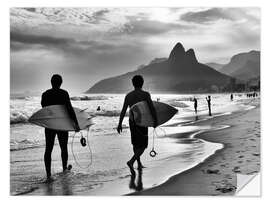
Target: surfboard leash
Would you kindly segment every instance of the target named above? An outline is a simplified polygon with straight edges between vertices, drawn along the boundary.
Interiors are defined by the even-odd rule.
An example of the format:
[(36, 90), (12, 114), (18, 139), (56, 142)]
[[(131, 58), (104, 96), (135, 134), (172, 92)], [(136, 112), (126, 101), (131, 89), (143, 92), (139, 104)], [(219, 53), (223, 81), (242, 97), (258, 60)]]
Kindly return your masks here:
[(152, 143), (152, 149), (149, 154), (150, 154), (151, 157), (155, 157), (157, 154), (157, 153), (154, 148), (155, 148), (155, 137), (159, 135), (158, 134), (156, 130), (157, 130), (157, 128), (161, 130), (164, 134), (165, 137), (166, 135), (166, 131), (160, 127), (155, 128), (153, 129), (153, 133), (151, 134), (153, 134)]
[(81, 131), (79, 132), (81, 136), (80, 142), (83, 147), (87, 146), (89, 151), (90, 157), (90, 161), (88, 165), (84, 167), (79, 163), (75, 155), (73, 146), (74, 144), (74, 140), (77, 133), (75, 131), (74, 133), (71, 145), (71, 149), (74, 160), (77, 165), (82, 169), (88, 169), (92, 164), (92, 152), (89, 142), (90, 127), (88, 127), (87, 132), (86, 140), (83, 136), (83, 133)]
[(157, 154), (157, 153), (154, 148), (155, 144), (156, 129), (154, 127), (153, 131), (152, 135), (153, 133), (152, 144), (152, 149), (149, 154), (150, 154), (151, 157), (155, 157)]

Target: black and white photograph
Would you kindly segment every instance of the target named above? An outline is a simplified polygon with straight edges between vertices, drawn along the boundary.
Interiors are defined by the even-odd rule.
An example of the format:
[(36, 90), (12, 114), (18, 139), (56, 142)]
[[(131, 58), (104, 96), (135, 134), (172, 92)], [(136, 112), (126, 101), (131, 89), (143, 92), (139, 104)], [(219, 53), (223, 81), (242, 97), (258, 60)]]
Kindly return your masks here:
[(206, 7), (202, 5), (197, 7), (40, 7), (9, 7), (10, 64), (9, 125), (9, 166), (10, 196), (48, 196), (52, 195), (93, 196), (232, 196), (236, 197), (245, 196), (257, 197), (261, 195), (261, 27), (261, 7)]

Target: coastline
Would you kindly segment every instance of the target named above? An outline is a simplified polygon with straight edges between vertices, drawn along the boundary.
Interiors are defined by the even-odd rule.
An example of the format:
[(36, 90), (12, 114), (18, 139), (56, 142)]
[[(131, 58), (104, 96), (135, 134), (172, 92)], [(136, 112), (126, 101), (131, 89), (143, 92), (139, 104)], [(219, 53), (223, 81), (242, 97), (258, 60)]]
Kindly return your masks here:
[(260, 99), (253, 99), (247, 103), (256, 107), (246, 111), (240, 111), (229, 115), (225, 115), (212, 119), (199, 121), (195, 124), (200, 125), (228, 125), (231, 127), (216, 131), (203, 132), (195, 136), (208, 142), (222, 143), (225, 147), (217, 151), (203, 162), (190, 169), (173, 176), (161, 185), (138, 192), (128, 194), (131, 195), (183, 195), (187, 196), (190, 195), (194, 196), (199, 195), (234, 195), (237, 188), (237, 180), (236, 176), (238, 173), (248, 175), (256, 173), (260, 171)]
[[(241, 110), (232, 113), (228, 112), (223, 114), (217, 113), (210, 117), (203, 115), (199, 115), (199, 120), (194, 121), (194, 117), (188, 117), (189, 122), (183, 122), (180, 126), (176, 133), (171, 133), (169, 129), (177, 127), (177, 123), (167, 124), (167, 129), (170, 133), (164, 138), (159, 139), (161, 146), (166, 147), (175, 147), (170, 151), (174, 151), (173, 157), (168, 157), (163, 160), (159, 160), (148, 162), (146, 170), (143, 171), (141, 192), (130, 193), (138, 190), (130, 188), (130, 183), (132, 178), (128, 175), (128, 169), (124, 168), (124, 173), (119, 180), (98, 183), (93, 180), (94, 170), (92, 175), (83, 173), (78, 170), (72, 172), (68, 174), (55, 174), (57, 180), (52, 184), (33, 184), (34, 188), (27, 192), (17, 193), (19, 195), (59, 195), (63, 194), (84, 195), (122, 195), (126, 194), (137, 195), (231, 195), (235, 193), (236, 175), (232, 173), (232, 169), (226, 170), (223, 175), (223, 168), (227, 166), (217, 167), (218, 163), (213, 163), (213, 166), (206, 166), (205, 168), (197, 169), (206, 164), (211, 165), (215, 157), (220, 157), (220, 153), (225, 153), (221, 156), (227, 156), (230, 148), (227, 142), (232, 140), (225, 136), (232, 135), (237, 131), (242, 132), (238, 124), (236, 125), (235, 119), (240, 119), (243, 117), (253, 118), (254, 121), (259, 120), (259, 103), (260, 99), (253, 99), (255, 100), (246, 99), (242, 104), (258, 106), (255, 108), (248, 108), (249, 110)], [(186, 156), (186, 153), (177, 155), (176, 150), (184, 143), (190, 144), (195, 141), (206, 142), (208, 147), (212, 145), (218, 145), (223, 146), (216, 150), (212, 151), (212, 155), (207, 155), (206, 158), (201, 159), (195, 165), (191, 165), (187, 168), (183, 168), (181, 156)], [(104, 141), (110, 139), (113, 144), (116, 140), (112, 137), (104, 137)], [(222, 163), (228, 161), (233, 160), (233, 156), (226, 160), (218, 160)], [(200, 151), (196, 151), (196, 144), (193, 149), (196, 154), (200, 156)], [(43, 170), (43, 164), (38, 160), (40, 169)], [(74, 182), (69, 186), (65, 186), (67, 182)], [(35, 149), (35, 151), (41, 153), (41, 149)], [(245, 126), (250, 124), (250, 122), (245, 121)], [(185, 127), (189, 128), (192, 131), (186, 131)], [(207, 191), (201, 191), (202, 188), (207, 188)], [(259, 142), (256, 142), (255, 146), (259, 147)], [(176, 188), (184, 188), (180, 192)], [(173, 145), (167, 145), (169, 140)], [(236, 138), (243, 139), (240, 135)], [(98, 143), (93, 146), (101, 146)], [(199, 179), (199, 183), (193, 179)], [(180, 131), (184, 128), (185, 133)], [(224, 137), (220, 140), (216, 138)], [(179, 181), (179, 176), (183, 177)], [(158, 157), (162, 157), (160, 153)], [(184, 179), (185, 183), (181, 183)], [(101, 172), (97, 171), (98, 175)], [(129, 140), (128, 137), (124, 138)]]

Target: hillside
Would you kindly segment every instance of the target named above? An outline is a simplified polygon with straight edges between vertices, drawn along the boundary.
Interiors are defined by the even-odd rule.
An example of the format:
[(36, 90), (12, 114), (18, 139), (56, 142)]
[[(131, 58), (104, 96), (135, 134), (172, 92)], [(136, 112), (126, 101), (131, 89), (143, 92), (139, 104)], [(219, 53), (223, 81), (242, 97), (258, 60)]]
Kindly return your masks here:
[(239, 79), (246, 80), (253, 78), (257, 76), (260, 76), (260, 52), (258, 51), (253, 51), (255, 50), (245, 53), (241, 53), (233, 56), (228, 64), (224, 65), (219, 71), (223, 73), (231, 76), (236, 77)]
[(222, 69), (225, 64), (221, 64), (212, 62), (213, 63), (208, 63), (204, 64), (218, 71), (220, 71), (220, 69)]
[(132, 90), (131, 78), (135, 75), (139, 74), (143, 76), (145, 80), (144, 89), (156, 93), (173, 93), (196, 92), (208, 92), (214, 89), (222, 88), (228, 84), (230, 77), (219, 72), (208, 66), (198, 62), (194, 50), (190, 49), (186, 51), (181, 43), (177, 43), (174, 47), (169, 55), (168, 59), (164, 59), (153, 63), (151, 63), (132, 72), (129, 72), (118, 76), (105, 79), (98, 82), (88, 90), (85, 93), (125, 93)]

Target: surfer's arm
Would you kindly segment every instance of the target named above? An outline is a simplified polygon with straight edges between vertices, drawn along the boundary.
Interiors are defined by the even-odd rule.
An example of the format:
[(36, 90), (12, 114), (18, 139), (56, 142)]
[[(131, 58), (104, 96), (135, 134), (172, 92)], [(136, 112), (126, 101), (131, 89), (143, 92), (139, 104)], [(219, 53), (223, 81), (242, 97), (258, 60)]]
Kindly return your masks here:
[(76, 131), (79, 131), (80, 130), (79, 127), (78, 121), (75, 113), (71, 103), (70, 98), (68, 93), (66, 93), (66, 104), (67, 110), (70, 116), (74, 122), (75, 123), (75, 127)]
[(45, 105), (45, 97), (43, 92), (41, 99), (41, 106), (44, 107)]
[(117, 130), (119, 134), (122, 130), (122, 122), (126, 113), (128, 106), (127, 97), (125, 97), (124, 103), (120, 114), (119, 121), (117, 129)]
[(151, 98), (151, 96), (148, 92), (147, 98), (147, 102), (152, 116), (154, 121), (154, 127), (157, 127), (158, 123), (157, 125), (157, 114), (153, 104), (153, 102)]

